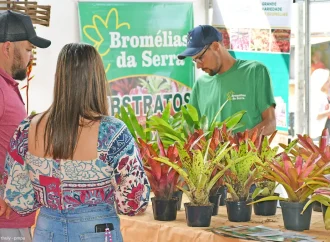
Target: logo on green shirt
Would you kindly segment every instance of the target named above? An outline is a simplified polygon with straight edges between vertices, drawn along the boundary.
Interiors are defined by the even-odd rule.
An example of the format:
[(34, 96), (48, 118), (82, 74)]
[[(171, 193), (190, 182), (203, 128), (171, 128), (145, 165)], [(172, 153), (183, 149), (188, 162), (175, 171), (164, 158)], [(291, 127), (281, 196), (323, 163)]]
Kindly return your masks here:
[(232, 91), (231, 91), (227, 93), (227, 99), (230, 100), (234, 100), (232, 101), (239, 100), (245, 100), (246, 96), (246, 94), (236, 94)]
[(232, 100), (232, 95), (233, 97), (234, 93), (235, 92), (231, 91), (227, 93), (227, 98), (228, 100)]

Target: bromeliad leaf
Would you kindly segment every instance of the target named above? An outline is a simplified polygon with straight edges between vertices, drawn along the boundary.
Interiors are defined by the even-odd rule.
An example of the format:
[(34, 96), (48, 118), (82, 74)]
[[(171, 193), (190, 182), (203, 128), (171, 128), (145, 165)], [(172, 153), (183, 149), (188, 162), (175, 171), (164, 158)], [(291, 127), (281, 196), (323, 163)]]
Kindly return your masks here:
[(204, 130), (203, 131), (203, 132), (207, 132), (208, 130), (208, 124), (209, 126), (208, 121), (208, 120), (206, 116), (204, 115), (203, 115), (200, 121), (200, 129)]
[(238, 112), (224, 120), (223, 123), (225, 123), (229, 130), (230, 129), (236, 128), (235, 126), (239, 123), (246, 112), (247, 111), (240, 111)]
[(128, 113), (126, 111), (124, 106), (121, 106), (120, 108), (122, 121), (125, 123), (133, 137), (134, 137), (135, 141), (137, 141), (137, 138), (135, 130), (131, 122), (131, 118), (130, 120)]
[(287, 199), (277, 196), (267, 196), (269, 197), (265, 197), (260, 199), (256, 201), (254, 201), (248, 204), (249, 205), (250, 205), (261, 202), (270, 201), (278, 200), (282, 201), (286, 201)]
[(210, 129), (212, 132), (215, 126), (216, 121), (221, 112), (228, 101), (227, 99), (221, 106), (220, 108), (214, 117), (210, 125)]
[(140, 125), (136, 117), (135, 113), (133, 109), (129, 104), (127, 107), (129, 115), (131, 122), (132, 125), (134, 129), (138, 136), (144, 140), (146, 140), (147, 139), (146, 134), (144, 131), (143, 127)]
[(162, 118), (164, 121), (168, 121), (170, 117), (171, 107), (172, 107), (171, 102), (168, 102), (162, 114)]
[(193, 106), (189, 104), (186, 104), (185, 107), (184, 107), (191, 118), (192, 121), (196, 123), (197, 122), (199, 121), (199, 116), (196, 108)]
[[(181, 109), (184, 120), (187, 124), (191, 130), (198, 129), (199, 129), (198, 122), (195, 122), (193, 118), (194, 114), (190, 114), (187, 109), (183, 106), (181, 106)], [(198, 119), (198, 113), (197, 115), (197, 121)]]

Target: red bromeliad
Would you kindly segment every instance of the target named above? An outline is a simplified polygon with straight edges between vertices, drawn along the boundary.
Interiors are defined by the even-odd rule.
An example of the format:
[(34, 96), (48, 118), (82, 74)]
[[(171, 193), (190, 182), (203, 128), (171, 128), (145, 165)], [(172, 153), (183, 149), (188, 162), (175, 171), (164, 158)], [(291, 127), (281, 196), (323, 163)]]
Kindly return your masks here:
[(139, 143), (141, 150), (141, 154), (142, 158), (145, 162), (144, 168), (148, 177), (149, 181), (151, 185), (151, 188), (155, 195), (155, 197), (166, 199), (170, 199), (175, 189), (178, 182), (179, 175), (177, 171), (165, 164), (159, 162), (154, 159), (160, 157), (160, 156), (168, 158), (171, 162), (181, 166), (181, 164), (177, 148), (173, 145), (168, 147), (167, 152), (164, 148), (163, 144), (159, 138), (158, 139), (159, 156), (151, 144), (148, 144), (139, 138)]
[(326, 163), (329, 163), (330, 159), (330, 147), (328, 144), (329, 133), (327, 128), (325, 128), (322, 133), (320, 139), (318, 147), (311, 138), (307, 135), (297, 135), (298, 139), (297, 139), (293, 141), (288, 145), (280, 144), (281, 147), (285, 149), (286, 153), (288, 153), (294, 156), (296, 156), (300, 155), (303, 159), (307, 159), (312, 156), (314, 159), (318, 158), (318, 160), (315, 164), (319, 167), (323, 167)]
[(329, 180), (325, 178), (324, 172), (329, 166), (328, 164), (324, 164), (321, 168), (316, 165), (321, 158), (314, 158), (314, 155), (312, 155), (307, 159), (303, 159), (301, 156), (293, 157), (288, 156), (286, 153), (282, 153), (279, 159), (268, 161), (268, 166), (264, 167), (266, 173), (264, 177), (280, 184), (284, 187), (288, 195), (288, 199), (281, 198), (276, 196), (272, 196), (258, 201), (257, 202), (269, 200), (287, 200), (291, 202), (298, 202), (303, 203), (317, 188), (322, 187), (329, 185)]

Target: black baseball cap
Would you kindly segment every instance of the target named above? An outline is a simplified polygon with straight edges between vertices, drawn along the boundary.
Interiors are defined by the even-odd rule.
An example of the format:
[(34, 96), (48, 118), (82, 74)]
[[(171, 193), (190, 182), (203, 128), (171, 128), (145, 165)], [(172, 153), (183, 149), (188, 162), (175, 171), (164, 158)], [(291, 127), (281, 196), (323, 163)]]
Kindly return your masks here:
[(8, 41), (12, 42), (28, 40), (32, 44), (40, 48), (46, 48), (51, 45), (51, 41), (37, 36), (33, 26), (31, 18), (27, 15), (18, 12), (14, 12), (10, 10), (0, 13), (0, 42), (4, 42)]
[(214, 42), (222, 41), (222, 34), (217, 29), (212, 26), (208, 25), (200, 25), (189, 31), (189, 32), (187, 36), (187, 49), (185, 50), (180, 54), (178, 56), (179, 59), (184, 59), (184, 58), (193, 56), (197, 54), (202, 51), (205, 46), (210, 44)]

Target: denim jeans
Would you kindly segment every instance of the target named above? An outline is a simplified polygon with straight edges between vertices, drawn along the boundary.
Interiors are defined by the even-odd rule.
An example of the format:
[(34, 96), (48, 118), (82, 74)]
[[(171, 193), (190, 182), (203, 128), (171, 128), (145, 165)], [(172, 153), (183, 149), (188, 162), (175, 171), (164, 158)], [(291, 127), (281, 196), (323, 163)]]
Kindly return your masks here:
[(77, 208), (74, 210), (63, 210), (61, 211), (43, 207), (40, 209), (33, 238), (33, 242), (105, 242), (105, 233), (101, 232), (95, 233), (95, 225), (107, 223), (112, 223), (114, 228), (111, 232), (112, 242), (121, 242), (123, 241), (120, 229), (120, 222), (114, 206), (106, 205), (97, 205), (97, 206), (85, 208)]

